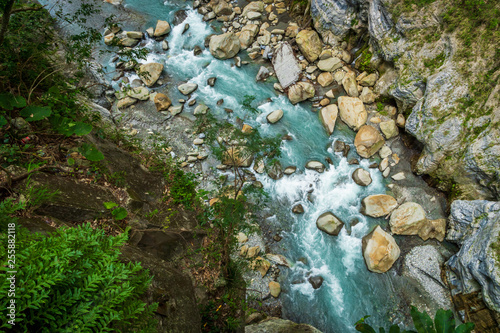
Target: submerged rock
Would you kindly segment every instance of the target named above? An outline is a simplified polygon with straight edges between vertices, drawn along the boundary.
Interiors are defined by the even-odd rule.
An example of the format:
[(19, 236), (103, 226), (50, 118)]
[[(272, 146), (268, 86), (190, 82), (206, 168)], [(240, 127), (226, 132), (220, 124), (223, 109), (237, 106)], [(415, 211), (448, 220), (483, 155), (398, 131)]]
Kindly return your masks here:
[(400, 255), (400, 249), (392, 236), (386, 232), (378, 225), (373, 231), (362, 239), (362, 248), (363, 254), (368, 270), (377, 273), (385, 273), (391, 268)]
[(322, 276), (312, 276), (308, 278), (309, 283), (311, 284), (314, 289), (316, 289), (320, 288), (324, 280)]

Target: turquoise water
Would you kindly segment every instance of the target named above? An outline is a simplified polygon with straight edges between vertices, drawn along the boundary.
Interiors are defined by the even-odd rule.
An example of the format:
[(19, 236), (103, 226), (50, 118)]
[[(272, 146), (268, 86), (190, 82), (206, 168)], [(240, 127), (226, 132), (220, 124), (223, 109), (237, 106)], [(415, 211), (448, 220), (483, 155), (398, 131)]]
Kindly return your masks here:
[[(257, 176), (273, 199), (273, 209), (277, 214), (267, 221), (284, 230), (280, 247), (284, 249), (282, 253), (296, 264), (288, 272), (282, 271), (282, 291), (283, 312), (286, 317), (295, 321), (309, 323), (326, 332), (355, 332), (353, 324), (366, 314), (372, 314), (372, 323), (384, 321), (395, 306), (394, 294), (388, 273), (381, 275), (368, 272), (362, 256), (361, 239), (379, 222), (359, 214), (361, 199), (370, 194), (385, 193), (385, 186), (379, 171), (370, 169), (373, 182), (369, 187), (360, 187), (352, 181), (351, 174), (359, 166), (347, 164), (347, 159), (332, 150), (332, 142), (339, 139), (352, 144), (354, 133), (338, 123), (334, 135), (328, 137), (310, 103), (291, 105), (285, 96), (276, 94), (272, 82), (254, 82), (260, 65), (252, 64), (237, 68), (232, 60), (221, 61), (213, 58), (206, 48), (200, 56), (194, 56), (192, 50), (195, 45), (203, 46), (205, 37), (215, 32), (197, 12), (188, 8), (190, 3), (135, 0), (126, 0), (127, 7), (147, 14), (150, 20), (142, 30), (154, 25), (157, 19), (166, 19), (171, 23), (176, 10), (184, 9), (188, 12), (184, 22), (173, 28), (167, 39), (170, 49), (166, 52), (159, 49), (159, 43), (149, 39), (146, 46), (153, 51), (145, 62), (154, 61), (164, 63), (171, 82), (169, 95), (173, 101), (185, 97), (178, 92), (177, 85), (183, 82), (194, 82), (200, 86), (191, 97), (206, 104), (222, 119), (230, 117), (216, 103), (219, 99), (224, 98), (223, 107), (233, 109), (235, 114), (230, 119), (240, 118), (266, 135), (289, 134), (294, 140), (282, 142), (282, 166), (295, 165), (298, 169), (297, 173), (275, 181), (265, 176)], [(317, 217), (327, 210), (331, 211), (344, 221), (346, 226), (336, 238), (319, 231), (315, 224)], [(334, 163), (322, 174), (304, 168), (307, 161), (314, 159), (324, 162), (328, 156)], [(246, 114), (241, 105), (245, 95), (254, 95), (261, 114), (257, 116)], [(276, 109), (283, 109), (285, 115), (277, 124), (271, 125), (267, 123), (265, 116)], [(307, 280), (308, 275), (320, 275), (325, 279), (321, 288), (314, 290)], [(305, 214), (298, 216), (291, 213), (291, 207), (299, 202), (304, 206)], [(214, 88), (207, 85), (207, 79), (214, 76), (218, 78)], [(190, 23), (190, 28), (185, 34), (181, 34), (185, 23)], [(312, 202), (306, 198), (310, 189), (314, 189)], [(362, 160), (360, 165), (368, 170), (369, 160)], [(246, 53), (241, 51), (240, 56), (245, 60)], [(131, 80), (138, 77), (131, 74), (127, 74)], [(350, 224), (355, 220), (359, 221), (354, 227)]]

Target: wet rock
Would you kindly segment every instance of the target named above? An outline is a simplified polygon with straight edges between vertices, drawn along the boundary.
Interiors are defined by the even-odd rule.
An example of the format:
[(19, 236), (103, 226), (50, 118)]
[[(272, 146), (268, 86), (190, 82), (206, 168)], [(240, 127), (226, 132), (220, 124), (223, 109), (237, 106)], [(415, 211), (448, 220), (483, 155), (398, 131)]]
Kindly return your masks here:
[(336, 105), (335, 104), (331, 104), (321, 109), (319, 113), (320, 119), (324, 127), (329, 135), (333, 134), (338, 114), (338, 109)]
[(211, 53), (215, 58), (224, 60), (225, 59), (233, 58), (240, 50), (240, 40), (234, 33), (230, 32), (220, 35), (216, 35), (211, 37), (209, 47)]
[(257, 324), (250, 325), (245, 327), (245, 333), (260, 333), (264, 332), (283, 333), (320, 333), (322, 332), (309, 325), (305, 324), (297, 324), (291, 321), (278, 318), (269, 318), (263, 321), (262, 321)]
[(292, 209), (292, 212), (295, 214), (302, 214), (304, 213), (304, 209), (302, 205), (300, 204), (295, 205)]
[(351, 158), (348, 162), (349, 165), (359, 165), (359, 160), (354, 158), (352, 160)]
[(370, 173), (362, 168), (358, 168), (353, 172), (352, 177), (355, 183), (361, 186), (368, 186), (372, 181), (370, 174)]
[(338, 107), (340, 112), (340, 116), (343, 121), (350, 127), (356, 131), (357, 130), (366, 123), (368, 115), (365, 109), (363, 102), (358, 98), (352, 97), (342, 96), (338, 98)]
[(389, 214), (396, 208), (398, 204), (396, 200), (391, 196), (383, 194), (378, 195), (371, 195), (363, 199), (362, 202), (361, 213), (368, 216), (375, 217), (381, 217)]
[(399, 133), (399, 131), (395, 121), (391, 119), (391, 120), (383, 122), (380, 123), (380, 128), (386, 139), (389, 139), (398, 135)]
[(193, 113), (195, 115), (202, 115), (207, 113), (209, 109), (208, 106), (207, 106), (203, 104), (199, 104), (195, 109)]
[(272, 60), (273, 67), (282, 89), (289, 87), (297, 81), (301, 72), (301, 69), (294, 55), (292, 48), (288, 42), (284, 42), (277, 47), (273, 55)]
[(194, 83), (186, 83), (178, 86), (178, 90), (184, 95), (189, 95), (193, 92), (198, 88), (198, 85)]
[(153, 86), (158, 80), (162, 72), (164, 67), (162, 64), (158, 63), (148, 63), (140, 66), (139, 69), (138, 74), (142, 81), (149, 87)]
[(279, 163), (275, 163), (268, 168), (267, 173), (269, 177), (275, 180), (277, 180), (283, 177), (283, 172), (281, 166), (282, 165), (278, 162)]
[(172, 22), (174, 26), (178, 25), (184, 21), (187, 17), (187, 14), (185, 10), (179, 10), (175, 12), (173, 21)]
[(203, 52), (200, 46), (196, 45), (193, 50), (193, 54), (196, 56), (200, 55)]
[(161, 37), (170, 33), (171, 29), (170, 24), (166, 21), (158, 20), (154, 32), (153, 36), (156, 37)]
[(169, 46), (168, 41), (164, 40), (163, 42), (162, 40), (162, 49), (165, 51), (169, 49)]
[(286, 168), (285, 167), (284, 174), (286, 175), (290, 175), (296, 172), (297, 168), (294, 166), (290, 166)]
[(324, 172), (325, 168), (324, 164), (318, 161), (313, 160), (308, 162), (307, 163), (305, 167), (308, 169), (313, 170), (314, 170), (320, 173)]
[(365, 125), (361, 127), (356, 135), (354, 143), (357, 152), (361, 157), (368, 158), (374, 155), (385, 143), (385, 141), (380, 133), (373, 127), (369, 125)]
[(268, 114), (266, 118), (269, 123), (273, 124), (277, 122), (282, 118), (284, 114), (283, 110), (279, 109), (274, 111), (269, 114)]
[(147, 100), (149, 99), (150, 91), (145, 87), (140, 86), (129, 90), (126, 92), (128, 96), (139, 100)]
[(406, 202), (392, 212), (390, 220), (390, 226), (392, 233), (396, 234), (405, 235), (417, 235), (422, 227), (426, 222), (426, 215), (424, 210), (419, 204), (412, 202)]
[(345, 224), (331, 212), (326, 212), (321, 215), (318, 218), (316, 222), (317, 228), (326, 233), (330, 235), (337, 236), (340, 232), (342, 228)]
[(256, 81), (263, 81), (269, 77), (270, 73), (270, 72), (265, 66), (261, 66), (256, 76)]
[(212, 87), (214, 87), (215, 83), (217, 78), (216, 77), (212, 77), (207, 80), (207, 84)]
[(377, 273), (385, 273), (391, 268), (400, 255), (400, 249), (392, 236), (384, 231), (379, 225), (373, 231), (362, 239), (362, 248), (363, 254), (368, 270)]
[(322, 44), (321, 40), (318, 35), (314, 30), (302, 30), (297, 34), (296, 38), (296, 42), (301, 52), (309, 62), (313, 62), (318, 59), (319, 55), (321, 54), (322, 48)]
[(160, 111), (167, 110), (171, 105), (172, 104), (170, 98), (166, 95), (162, 93), (157, 93), (154, 98), (154, 100), (155, 106), (157, 111)]
[(299, 82), (289, 87), (288, 93), (288, 97), (290, 101), (292, 104), (296, 104), (300, 102), (314, 97), (315, 93), (315, 91), (314, 87), (311, 83), (307, 82)]
[(309, 283), (311, 284), (314, 289), (316, 289), (320, 288), (324, 280), (322, 276), (312, 276), (308, 278)]

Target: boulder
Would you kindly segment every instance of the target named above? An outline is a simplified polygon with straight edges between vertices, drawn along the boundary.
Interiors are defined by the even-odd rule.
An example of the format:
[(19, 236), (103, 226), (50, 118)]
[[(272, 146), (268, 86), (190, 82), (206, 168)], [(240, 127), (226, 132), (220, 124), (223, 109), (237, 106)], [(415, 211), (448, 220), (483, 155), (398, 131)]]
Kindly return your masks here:
[(290, 167), (286, 167), (283, 173), (286, 175), (290, 175), (296, 172), (297, 168), (294, 166), (288, 166)]
[(375, 99), (376, 99), (376, 95), (370, 88), (366, 87), (364, 87), (360, 96), (360, 100), (364, 103), (366, 104), (370, 104), (374, 103)]
[(215, 83), (217, 79), (216, 77), (209, 77), (211, 78), (207, 79), (207, 83), (210, 87), (214, 87)]
[(262, 18), (262, 14), (258, 12), (250, 11), (245, 14), (246, 18), (250, 20), (260, 20)]
[[(269, 177), (275, 180), (277, 180), (283, 177), (283, 173), (281, 165), (279, 162), (273, 164), (268, 168), (267, 173)], [(259, 163), (261, 161), (260, 159)]]
[(238, 37), (240, 41), (240, 45), (242, 49), (245, 49), (249, 47), (253, 42), (259, 31), (259, 29), (258, 25), (254, 24), (247, 24), (242, 28)]
[(377, 75), (374, 73), (373, 73), (366, 76), (359, 81), (359, 84), (364, 87), (371, 87), (375, 85), (377, 79)]
[(274, 281), (270, 281), (272, 282), (269, 282), (269, 288), (270, 292), (273, 297), (277, 298), (281, 292), (281, 288), (279, 283)]
[(373, 126), (367, 125), (363, 125), (359, 130), (355, 138), (354, 143), (357, 152), (361, 157), (368, 158), (374, 155), (385, 143), (385, 141), (380, 133)]
[(186, 83), (178, 86), (178, 90), (184, 95), (188, 95), (195, 91), (198, 87), (198, 85), (194, 83)]
[(222, 60), (232, 58), (240, 51), (240, 41), (238, 37), (233, 32), (229, 32), (224, 34), (212, 36), (210, 40), (209, 47), (211, 54), (216, 58)]
[(292, 48), (288, 42), (285, 42), (277, 46), (273, 55), (272, 60), (273, 67), (282, 89), (284, 89), (297, 82), (298, 78), (301, 73), (301, 69), (294, 55)]
[(154, 103), (157, 110), (158, 111), (160, 111), (167, 110), (171, 105), (172, 104), (170, 98), (166, 95), (162, 93), (157, 93), (154, 98)]
[(372, 181), (370, 174), (370, 173), (362, 168), (358, 168), (353, 172), (352, 176), (352, 180), (353, 179), (355, 183), (361, 186), (368, 186)]
[(419, 204), (412, 202), (406, 202), (393, 211), (391, 215), (390, 222), (390, 226), (392, 233), (396, 234), (405, 235), (417, 235), (420, 230), (426, 222), (426, 217), (425, 210)]
[(352, 97), (342, 96), (338, 98), (338, 107), (340, 112), (340, 116), (343, 121), (356, 132), (359, 128), (366, 123), (368, 115), (365, 109), (363, 102), (358, 98)]
[(349, 96), (353, 97), (357, 97), (359, 96), (359, 92), (358, 90), (354, 72), (349, 72), (344, 75), (344, 76), (342, 80), (342, 84), (344, 89)]
[(119, 109), (126, 108), (136, 103), (137, 101), (137, 99), (128, 96), (124, 98), (119, 100), (117, 103), (117, 108)]
[(156, 37), (160, 37), (169, 34), (171, 30), (170, 24), (166, 21), (158, 20), (154, 32), (153, 36)]
[(342, 228), (345, 224), (331, 212), (326, 212), (321, 215), (318, 218), (316, 222), (317, 227), (322, 231), (330, 235), (337, 236), (340, 232)]
[(326, 130), (329, 135), (333, 134), (338, 114), (338, 109), (336, 105), (335, 104), (331, 104), (325, 107), (324, 107), (320, 110), (319, 115), (321, 121)]
[(314, 170), (320, 173), (324, 172), (325, 168), (324, 164), (318, 161), (313, 160), (308, 162), (307, 163), (305, 167), (308, 169), (313, 170)]
[(396, 208), (398, 204), (395, 198), (391, 196), (383, 194), (377, 195), (372, 195), (365, 197), (362, 201), (361, 213), (368, 216), (375, 217), (380, 217), (385, 216), (389, 214)]
[(248, 237), (243, 232), (239, 232), (237, 236), (237, 239), (239, 243), (244, 243), (248, 241)]
[(140, 86), (141, 87), (137, 87), (127, 90), (127, 92), (126, 92), (128, 96), (139, 100), (148, 100), (149, 98), (150, 92), (146, 87)]
[(126, 34), (128, 38), (138, 39), (142, 39), (144, 36), (144, 34), (142, 32), (138, 31), (127, 31)]
[(253, 258), (257, 256), (260, 252), (260, 247), (258, 246), (254, 246), (252, 247), (248, 247), (247, 251), (246, 252), (246, 258)]
[(322, 276), (312, 276), (308, 278), (309, 283), (312, 285), (313, 289), (317, 289), (320, 288), (324, 280)]
[(256, 81), (263, 81), (269, 77), (270, 73), (269, 68), (268, 70), (265, 66), (261, 66), (256, 76)]
[(321, 54), (322, 48), (322, 42), (318, 34), (313, 30), (302, 30), (297, 34), (296, 38), (296, 42), (301, 52), (309, 62), (313, 62), (318, 59), (319, 55)]
[(256, 12), (260, 13), (264, 12), (265, 6), (264, 2), (260, 1), (253, 1), (244, 7), (244, 8), (241, 14), (243, 16), (247, 16), (245, 15), (249, 12)]
[(268, 114), (266, 118), (269, 123), (273, 124), (277, 122), (282, 118), (284, 114), (283, 110), (279, 109)]
[(434, 238), (441, 242), (443, 241), (446, 233), (446, 219), (437, 219), (435, 220), (426, 220), (426, 222), (419, 231), (417, 235), (425, 241), (428, 239)]
[(332, 74), (329, 72), (325, 72), (318, 75), (317, 80), (318, 83), (323, 87), (325, 87), (332, 84), (334, 80)]
[(315, 91), (314, 87), (311, 83), (307, 82), (299, 82), (289, 87), (288, 93), (288, 97), (289, 99), (292, 104), (296, 104), (302, 101), (304, 101), (315, 96)]
[(309, 325), (305, 324), (297, 324), (291, 321), (272, 317), (258, 323), (250, 325), (245, 327), (245, 333), (261, 333), (265, 332), (282, 333), (320, 333), (322, 332)]
[(212, 7), (212, 9), (217, 16), (230, 15), (232, 14), (233, 10), (231, 5), (227, 2), (223, 0), (221, 0), (217, 2), (217, 4)]
[(369, 270), (376, 273), (385, 273), (391, 268), (400, 255), (400, 249), (392, 236), (386, 232), (378, 225), (373, 231), (362, 239), (362, 250), (366, 265)]
[(399, 131), (395, 121), (391, 119), (392, 120), (384, 121), (386, 122), (381, 122), (379, 126), (386, 139), (389, 139), (398, 135)]
[(259, 256), (250, 264), (251, 268), (260, 272), (262, 277), (264, 277), (267, 273), (270, 267), (271, 267), (271, 263), (267, 260)]
[(136, 46), (139, 42), (141, 40), (132, 38), (126, 37), (125, 38), (121, 38), (119, 41), (119, 45), (126, 47), (132, 47)]
[(163, 64), (157, 63), (148, 63), (140, 66), (139, 69), (138, 74), (139, 76), (146, 86), (150, 87), (154, 85), (156, 83), (160, 76), (163, 70), (164, 66)]
[(302, 205), (300, 204), (295, 205), (292, 209), (292, 212), (295, 214), (302, 214), (304, 213), (304, 209)]
[(202, 115), (207, 113), (209, 109), (208, 106), (207, 106), (203, 104), (199, 104), (195, 109), (193, 113), (195, 115)]
[(320, 70), (326, 72), (332, 72), (342, 67), (343, 65), (341, 60), (336, 57), (333, 57), (322, 60), (320, 60), (317, 65)]
[(181, 113), (183, 110), (184, 105), (182, 104), (180, 105), (174, 106), (170, 106), (168, 110), (172, 116), (174, 116)]

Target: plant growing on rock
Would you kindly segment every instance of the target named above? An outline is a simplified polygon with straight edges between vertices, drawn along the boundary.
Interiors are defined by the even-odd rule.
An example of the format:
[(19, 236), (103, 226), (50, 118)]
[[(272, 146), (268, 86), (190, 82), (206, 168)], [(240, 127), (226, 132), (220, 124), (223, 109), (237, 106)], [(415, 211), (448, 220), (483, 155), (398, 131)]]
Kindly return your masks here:
[[(398, 325), (392, 325), (388, 332), (391, 333), (438, 333), (470, 333), (474, 328), (474, 323), (468, 323), (462, 324), (456, 327), (453, 312), (450, 310), (445, 310), (441, 309), (437, 310), (434, 321), (431, 318), (426, 312), (419, 312), (413, 305), (411, 309), (411, 314), (416, 331), (410, 330), (401, 330)], [(376, 330), (364, 321), (370, 316), (365, 316), (356, 323), (355, 326), (356, 330), (363, 333), (376, 333)], [(387, 332), (382, 327), (378, 329), (380, 333)]]

